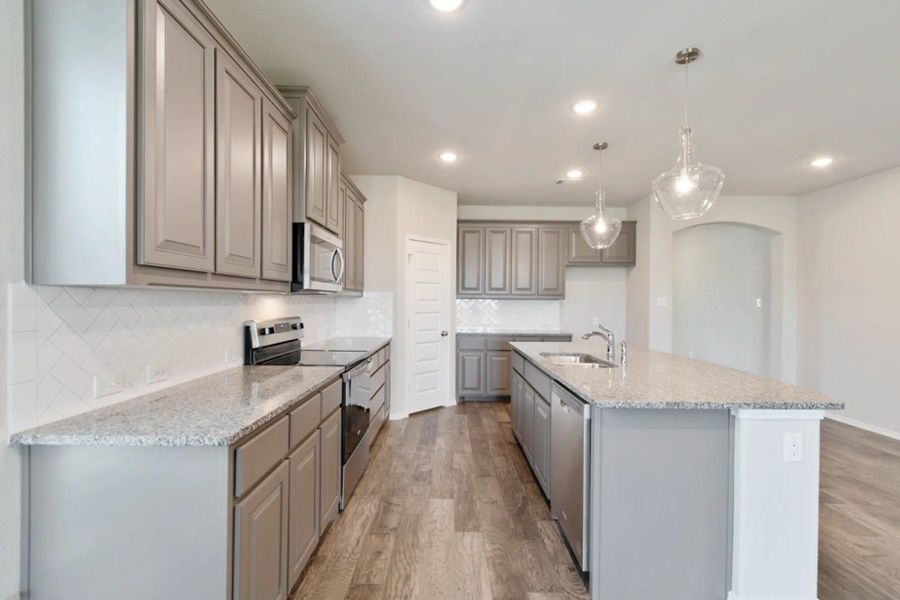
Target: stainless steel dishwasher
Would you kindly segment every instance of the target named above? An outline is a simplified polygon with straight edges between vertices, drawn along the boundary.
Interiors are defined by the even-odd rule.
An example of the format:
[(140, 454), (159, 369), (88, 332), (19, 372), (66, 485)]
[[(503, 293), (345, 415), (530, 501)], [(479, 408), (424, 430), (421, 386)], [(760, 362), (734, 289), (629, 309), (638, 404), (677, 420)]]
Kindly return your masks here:
[(589, 563), (589, 506), (590, 484), (590, 405), (580, 400), (561, 387), (554, 383), (551, 390), (551, 514), (556, 519), (569, 547), (582, 571), (587, 571)]

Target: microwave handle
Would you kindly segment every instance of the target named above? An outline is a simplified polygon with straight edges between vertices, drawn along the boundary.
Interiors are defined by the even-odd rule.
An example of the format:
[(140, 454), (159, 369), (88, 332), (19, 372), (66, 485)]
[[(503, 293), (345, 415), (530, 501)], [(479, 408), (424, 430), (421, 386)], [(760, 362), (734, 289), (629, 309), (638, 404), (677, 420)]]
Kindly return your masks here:
[[(341, 283), (344, 273), (345, 266), (344, 259), (344, 255), (342, 249), (336, 247), (332, 256), (331, 265), (332, 276), (334, 277), (334, 283)], [(335, 258), (339, 258), (340, 263), (340, 267), (339, 271), (335, 274), (334, 263)]]

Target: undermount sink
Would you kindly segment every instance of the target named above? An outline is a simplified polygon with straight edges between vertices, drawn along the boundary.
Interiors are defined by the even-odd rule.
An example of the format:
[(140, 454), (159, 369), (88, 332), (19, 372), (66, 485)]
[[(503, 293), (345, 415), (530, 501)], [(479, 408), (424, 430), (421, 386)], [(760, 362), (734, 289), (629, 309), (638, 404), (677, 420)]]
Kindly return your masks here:
[(616, 368), (618, 365), (592, 355), (584, 353), (566, 353), (542, 352), (540, 355), (550, 361), (562, 365), (573, 365), (591, 368)]

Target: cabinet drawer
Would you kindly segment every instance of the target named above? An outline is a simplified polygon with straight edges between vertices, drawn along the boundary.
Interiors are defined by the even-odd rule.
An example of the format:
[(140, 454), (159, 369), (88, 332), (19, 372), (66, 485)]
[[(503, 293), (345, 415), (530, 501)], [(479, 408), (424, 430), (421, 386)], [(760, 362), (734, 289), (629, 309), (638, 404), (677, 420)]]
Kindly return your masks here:
[(486, 338), (482, 336), (460, 335), (458, 339), (457, 347), (461, 350), (485, 350)]
[(385, 388), (382, 386), (372, 397), (370, 404), (370, 415), (376, 415), (380, 411), (384, 404), (385, 400)]
[(289, 416), (284, 416), (274, 424), (235, 450), (235, 496), (240, 497), (246, 492), (287, 454), (289, 447)]
[(551, 381), (549, 377), (529, 362), (526, 361), (524, 365), (524, 377), (536, 392), (546, 399), (550, 398), (550, 391)]
[(322, 413), (322, 405), (321, 394), (318, 393), (307, 399), (297, 408), (290, 412), (290, 448), (294, 447), (308, 437), (320, 424)]
[(336, 409), (341, 405), (343, 388), (342, 387), (342, 380), (338, 379), (321, 392), (321, 417), (323, 420), (331, 414)]
[(386, 368), (383, 366), (370, 376), (370, 389), (376, 392), (381, 388), (385, 382)]
[(505, 338), (493, 337), (486, 340), (486, 350), (505, 351), (509, 351), (509, 342), (513, 340), (513, 338)]
[(522, 356), (516, 352), (512, 350), (511, 357), (511, 364), (513, 369), (519, 373), (522, 374), (524, 370), (524, 360)]

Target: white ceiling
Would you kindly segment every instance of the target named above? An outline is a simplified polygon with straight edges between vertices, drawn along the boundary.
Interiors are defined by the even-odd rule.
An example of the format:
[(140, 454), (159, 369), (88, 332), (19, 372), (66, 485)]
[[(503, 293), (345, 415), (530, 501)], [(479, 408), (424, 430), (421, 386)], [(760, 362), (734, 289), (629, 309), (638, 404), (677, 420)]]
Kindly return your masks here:
[[(800, 194), (900, 164), (900, 1), (890, 0), (468, 0), (457, 14), (433, 11), (425, 0), (206, 0), (237, 39), (276, 83), (311, 85), (348, 141), (344, 149), (345, 171), (356, 174), (398, 174), (459, 192), (461, 204), (591, 204), (591, 184), (554, 184), (571, 167), (583, 167), (589, 175), (597, 172), (593, 141), (609, 141), (603, 167), (611, 203), (623, 205), (647, 194), (652, 177), (672, 166), (678, 150), (683, 74), (671, 58), (683, 46), (698, 45), (705, 54), (691, 70), (691, 109), (698, 158), (726, 170), (726, 194)], [(585, 118), (572, 113), (571, 104), (586, 96), (601, 103), (597, 113)], [(811, 168), (807, 163), (820, 153), (836, 156), (835, 164), (825, 172)], [(442, 165), (436, 155), (444, 148), (456, 149), (461, 159), (453, 166)]]

